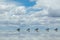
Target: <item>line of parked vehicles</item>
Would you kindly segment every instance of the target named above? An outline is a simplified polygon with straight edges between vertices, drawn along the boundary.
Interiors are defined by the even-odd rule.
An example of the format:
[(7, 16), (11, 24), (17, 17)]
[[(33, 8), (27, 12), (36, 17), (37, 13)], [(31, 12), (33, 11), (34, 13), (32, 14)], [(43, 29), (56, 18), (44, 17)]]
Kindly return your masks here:
[[(33, 30), (37, 31), (35, 32), (39, 32), (39, 28), (37, 28)], [(29, 28), (27, 28), (26, 31), (30, 32), (31, 29)], [(49, 32), (50, 28), (48, 28), (44, 29), (48, 32)], [(19, 28), (17, 28), (17, 31), (20, 32), (22, 30)], [(53, 30), (57, 32), (58, 30), (58, 28), (56, 28)]]

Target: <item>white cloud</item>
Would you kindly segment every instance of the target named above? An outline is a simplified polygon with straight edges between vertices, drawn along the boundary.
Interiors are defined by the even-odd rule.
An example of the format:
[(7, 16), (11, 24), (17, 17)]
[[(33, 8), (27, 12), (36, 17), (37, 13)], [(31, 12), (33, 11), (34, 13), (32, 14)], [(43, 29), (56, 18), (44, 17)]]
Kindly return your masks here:
[[(33, 6), (33, 8), (43, 8), (43, 10), (45, 10), (45, 11), (40, 11), (40, 12), (32, 12), (31, 14), (33, 14), (32, 16), (34, 15), (34, 17), (36, 18), (35, 15), (39, 17), (37, 17), (39, 19), (39, 22), (40, 20), (44, 20), (43, 22), (40, 22), (40, 23), (43, 23), (44, 26), (44, 22), (46, 26), (49, 25), (49, 26), (59, 26), (60, 23), (59, 22), (57, 22), (58, 20), (55, 19), (59, 19), (60, 16), (60, 12), (59, 12), (60, 11), (60, 0), (37, 0), (36, 5), (35, 6)], [(45, 16), (48, 16), (44, 19)], [(54, 23), (51, 23), (51, 22), (54, 22)], [(43, 15), (44, 17), (42, 17)], [(53, 17), (55, 17), (54, 19)], [(58, 18), (56, 18), (57, 16)], [(45, 19), (47, 19), (46, 21)], [(56, 20), (56, 22), (54, 20)], [(38, 13), (40, 13), (38, 14)], [(41, 14), (43, 14), (41, 15)], [(34, 13), (34, 14), (33, 13)], [(40, 14), (40, 15), (39, 15)], [(41, 16), (41, 17), (40, 16)], [(43, 18), (43, 19), (42, 18)], [(47, 23), (46, 22), (47, 22)]]
[[(53, 26), (54, 27), (60, 26), (59, 24), (60, 24), (59, 22), (60, 22), (60, 18), (53, 18), (53, 16), (60, 16), (59, 14), (60, 14), (59, 9), (60, 9), (60, 5), (59, 4), (60, 3), (59, 0), (37, 0), (37, 2), (36, 2), (37, 4), (34, 6), (30, 8), (37, 9), (37, 8), (43, 8), (43, 10), (37, 11), (35, 12), (32, 11), (32, 12), (31, 11), (28, 14), (27, 11), (29, 8), (26, 8), (25, 6), (18, 6), (15, 3), (6, 3), (6, 2), (2, 2), (2, 3), (0, 3), (0, 24), (2, 24), (3, 26), (6, 26), (6, 25), (3, 24), (11, 24), (7, 26), (11, 26), (11, 25), (15, 27), (15, 24), (16, 26), (18, 25), (19, 26), (19, 23), (23, 25), (25, 24), (25, 25), (32, 25), (33, 26), (33, 25), (37, 25), (38, 26), (38, 24), (45, 27), (48, 27), (51, 28)], [(23, 34), (21, 35), (22, 37), (24, 37), (24, 38), (17, 38), (21, 36), (17, 35), (16, 33), (18, 32), (12, 32), (10, 33), (10, 32), (7, 32), (5, 31), (5, 32), (1, 32), (1, 34), (3, 35), (3, 34), (16, 34), (16, 35), (13, 36), (11, 36), (7, 38), (6, 36), (5, 37), (2, 37), (0, 38), (1, 40), (18, 40), (21, 39), (21, 40), (53, 40), (53, 38), (54, 38), (54, 40), (60, 40), (60, 39), (58, 35), (60, 35), (59, 32), (57, 33), (56, 32), (50, 32), (48, 33), (46, 32), (45, 33), (44, 32), (43, 33), (41, 32), (41, 33), (36, 34), (35, 36), (31, 34)], [(12, 25), (13, 23), (14, 25)], [(36, 37), (36, 35), (38, 36)], [(56, 38), (57, 35), (57, 38)], [(52, 14), (54, 14), (52, 15)], [(16, 24), (18, 24), (16, 25)], [(38, 34), (40, 34), (38, 35)], [(51, 11), (52, 10), (52, 11)], [(50, 16), (50, 17), (49, 17)], [(51, 16), (52, 16), (52, 17)], [(54, 34), (54, 35), (53, 35)], [(55, 37), (54, 37), (55, 36)], [(47, 39), (48, 38), (48, 39)]]
[[(6, 2), (2, 1), (2, 3), (0, 0), (0, 22), (8, 22), (11, 24), (18, 24), (19, 19), (19, 15), (22, 15), (26, 13), (26, 8), (23, 6), (17, 6), (16, 3), (13, 2), (13, 3), (8, 2), (10, 3)], [(0, 24), (1, 24), (2, 23), (0, 23)], [(3, 24), (4, 24), (5, 23), (3, 23)]]
[(60, 8), (59, 6), (60, 6), (59, 2), (60, 4), (60, 0), (37, 0), (35, 7), (42, 7), (40, 6), (44, 7), (51, 8), (49, 7), (56, 9), (56, 8)]
[[(20, 24), (18, 23), (23, 24), (30, 25), (35, 24), (33, 25), (39, 24), (45, 26), (49, 25), (50, 26), (51, 25), (52, 27), (54, 23), (52, 24), (53, 23), (51, 22), (55, 22), (57, 26), (57, 24), (60, 24), (60, 23), (53, 21), (54, 20), (58, 19), (59, 18), (54, 19), (48, 16), (52, 16), (52, 17), (55, 16), (60, 16), (59, 13), (58, 7), (59, 9), (59, 2), (58, 1), (60, 0), (55, 1), (57, 0), (35, 0), (37, 1), (35, 6), (31, 7), (31, 8), (35, 9), (39, 8), (43, 8), (43, 10), (37, 11), (36, 12), (34, 11), (31, 12), (31, 10), (28, 14), (27, 11), (29, 8), (27, 8), (24, 6), (18, 6), (14, 3), (11, 4), (10, 2), (9, 4), (5, 2), (0, 3), (0, 11), (1, 9), (0, 15), (1, 13), (0, 17), (0, 21), (6, 21), (7, 22), (8, 20), (9, 24)], [(57, 5), (58, 3), (58, 6), (55, 5)], [(57, 9), (57, 10), (56, 11), (56, 9)], [(52, 15), (52, 14), (53, 14), (54, 15)], [(19, 20), (20, 20), (20, 21), (19, 22)]]
[[(41, 31), (37, 33), (32, 32), (34, 33), (27, 33), (23, 34), (25, 33), (20, 33), (20, 34), (19, 36), (18, 32), (14, 31), (15, 32), (11, 31), (10, 32), (8, 31), (4, 31), (6, 32), (0, 31), (1, 32), (0, 35), (0, 39), (2, 40), (60, 40), (60, 33), (59, 35), (60, 31), (57, 32), (53, 31), (47, 32), (46, 31), (44, 32)], [(2, 35), (4, 36), (1, 36)], [(53, 38), (54, 38), (55, 39), (53, 39)]]
[(26, 8), (23, 6), (18, 6), (16, 7), (10, 11), (12, 15), (13, 12), (13, 15), (24, 15), (26, 12)]

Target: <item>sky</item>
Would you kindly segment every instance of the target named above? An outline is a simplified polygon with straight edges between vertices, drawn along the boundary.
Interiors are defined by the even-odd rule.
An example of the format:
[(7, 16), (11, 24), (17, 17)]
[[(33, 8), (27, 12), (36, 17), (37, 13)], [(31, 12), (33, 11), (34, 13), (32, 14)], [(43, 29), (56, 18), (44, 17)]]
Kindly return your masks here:
[[(60, 0), (0, 0), (0, 40), (60, 40)], [(27, 29), (30, 28), (31, 30), (31, 32), (27, 32), (26, 29)], [(39, 28), (39, 32), (35, 32), (37, 31), (33, 30), (37, 28)], [(20, 28), (21, 28), (21, 31), (19, 32), (15, 29)], [(50, 28), (50, 31), (48, 32), (44, 29), (49, 28)], [(58, 28), (58, 32), (54, 31), (55, 28)]]

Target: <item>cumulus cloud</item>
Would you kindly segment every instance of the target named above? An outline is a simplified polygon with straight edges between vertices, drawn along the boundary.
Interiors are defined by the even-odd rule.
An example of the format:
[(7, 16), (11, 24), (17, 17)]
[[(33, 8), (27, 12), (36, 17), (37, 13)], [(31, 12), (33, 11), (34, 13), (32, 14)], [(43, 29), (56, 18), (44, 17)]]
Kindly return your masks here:
[(50, 9), (49, 12), (49, 16), (52, 17), (60, 17), (60, 9)]
[[(51, 27), (57, 27), (58, 26), (59, 27), (60, 26), (60, 18), (59, 17), (60, 17), (60, 12), (59, 11), (60, 11), (60, 4), (59, 3), (60, 3), (60, 1), (59, 0), (36, 0), (36, 5), (34, 5), (33, 7), (27, 8), (25, 6), (21, 6), (22, 5), (19, 6), (15, 3), (12, 2), (11, 3), (6, 3), (6, 1), (2, 1), (0, 0), (1, 3), (0, 3), (0, 26), (2, 26), (2, 25), (6, 27), (6, 26), (14, 26), (14, 27), (18, 27), (19, 26), (20, 27), (22, 25), (23, 26), (23, 25), (32, 25), (32, 26), (36, 25), (39, 26), (40, 25), (40, 28), (42, 26), (51, 28)], [(60, 35), (59, 32), (57, 33), (56, 32), (49, 32), (48, 34), (47, 32), (41, 32), (41, 33), (37, 33), (37, 34), (35, 34), (35, 36), (31, 34), (34, 34), (35, 33), (27, 34), (27, 33), (24, 34), (24, 33), (20, 35), (17, 35), (17, 32), (7, 32), (6, 31), (4, 32), (3, 33), (1, 32), (2, 35), (5, 37), (2, 37), (0, 38), (1, 40), (5, 40), (6, 39), (6, 40), (20, 40), (21, 39), (21, 40), (53, 40), (54, 37), (54, 40), (60, 40), (60, 38), (59, 38), (60, 36), (57, 35)], [(8, 33), (9, 37), (6, 36)], [(36, 11), (37, 9), (39, 9), (39, 11)], [(19, 38), (19, 37), (23, 37), (23, 38)], [(40, 8), (43, 10), (40, 10)], [(33, 9), (33, 10), (30, 10), (30, 9)], [(30, 28), (31, 26), (29, 26)], [(5, 34), (3, 35), (3, 34)], [(14, 34), (16, 34), (14, 35)], [(10, 36), (10, 35), (12, 35)], [(32, 1), (33, 1), (33, 0)], [(36, 9), (36, 10), (35, 9)], [(29, 11), (29, 12), (28, 12)], [(54, 18), (55, 17), (55, 18)], [(39, 35), (38, 35), (39, 34)], [(5, 35), (5, 36), (4, 35)], [(56, 38), (57, 37), (57, 38)], [(48, 38), (48, 39), (47, 38)]]
[[(36, 5), (35, 6), (33, 6), (33, 8), (43, 8), (44, 11), (40, 11), (39, 14), (38, 14), (38, 12), (35, 12), (35, 14), (32, 15), (38, 14), (38, 15), (35, 15), (39, 17), (39, 19), (44, 18), (45, 16), (47, 16), (45, 19), (48, 19), (48, 20), (46, 20), (45, 22), (44, 21), (42, 23), (46, 23), (46, 25), (54, 26), (54, 24), (57, 24), (55, 25), (56, 26), (56, 25), (59, 25), (60, 23), (59, 22), (57, 22), (60, 16), (59, 14), (60, 14), (60, 12), (59, 12), (60, 10), (59, 9), (60, 9), (60, 4), (59, 3), (60, 3), (60, 1), (59, 0), (37, 0)], [(56, 20), (56, 21), (53, 21), (53, 20)], [(44, 17), (42, 17), (43, 15)], [(55, 18), (53, 18), (54, 16)], [(48, 22), (48, 24), (46, 22)], [(54, 23), (51, 23), (54, 22)], [(43, 14), (41, 15), (41, 14)], [(41, 18), (40, 17), (41, 16)], [(34, 13), (34, 12), (33, 12)], [(39, 15), (40, 14), (40, 15)], [(56, 18), (57, 17), (57, 18)], [(43, 19), (44, 20), (44, 19)], [(57, 19), (57, 20), (56, 19)], [(40, 22), (41, 23), (41, 22)]]
[[(39, 25), (44, 25), (44, 26), (47, 26), (47, 25), (52, 25), (56, 23), (56, 25), (59, 24), (59, 23), (52, 20), (55, 20), (59, 18), (56, 18), (55, 19), (51, 17), (60, 17), (59, 13), (60, 14), (60, 12), (59, 12), (59, 0), (56, 1), (56, 0), (36, 0), (36, 5), (34, 5), (33, 7), (30, 8), (27, 8), (25, 6), (19, 6), (14, 3), (11, 4), (11, 3), (2, 2), (2, 3), (0, 3), (0, 13), (1, 15), (0, 15), (0, 20), (3, 24), (6, 24), (6, 22), (8, 22), (8, 24), (22, 24), (23, 25), (23, 24), (26, 24), (26, 25), (36, 25), (39, 24)], [(36, 11), (36, 10), (38, 10), (39, 7), (39, 11)], [(30, 9), (32, 9), (31, 11)], [(40, 9), (42, 9), (41, 11)], [(3, 23), (4, 21), (5, 23)], [(29, 12), (28, 12), (29, 9)], [(37, 9), (35, 10), (35, 9)], [(34, 10), (35, 10), (35, 11)], [(58, 21), (58, 20), (57, 21)], [(0, 24), (1, 24), (1, 23)]]
[[(9, 2), (9, 3), (8, 2), (4, 2), (4, 1), (1, 2), (0, 0), (0, 24), (4, 23), (3, 24), (6, 24), (7, 23), (7, 24), (14, 24), (15, 23), (15, 24), (18, 24), (18, 21), (19, 21), (19, 16), (18, 15), (22, 15), (25, 14), (25, 7), (24, 6), (17, 6), (16, 3), (11, 3)], [(7, 22), (8, 22), (8, 23)]]
[[(17, 6), (15, 3), (12, 4), (11, 3), (5, 3), (4, 1), (3, 3), (0, 3), (0, 6), (1, 8), (0, 8), (1, 11), (0, 12), (1, 15), (0, 15), (0, 21), (3, 21), (4, 22), (5, 21), (5, 24), (8, 21), (9, 24), (19, 24), (20, 23), (20, 24), (33, 25), (33, 24), (36, 25), (36, 24), (43, 25), (45, 26), (46, 25), (47, 26), (47, 25), (53, 25), (54, 23), (52, 24), (53, 20), (59, 19), (58, 18), (54, 19), (49, 17), (59, 17), (60, 16), (59, 13), (60, 13), (58, 8), (59, 8), (59, 2), (58, 2), (59, 0), (56, 1), (56, 0), (37, 0), (36, 5), (30, 8), (27, 8), (25, 6)], [(34, 11), (35, 9), (42, 8), (42, 10), (39, 9), (39, 11), (36, 11), (36, 12)], [(30, 9), (34, 9), (31, 11)], [(56, 5), (54, 5), (54, 2)], [(30, 11), (28, 12), (28, 10)], [(59, 24), (58, 22), (57, 24)], [(54, 8), (54, 7), (56, 7)], [(58, 4), (58, 5), (57, 5)], [(56, 23), (56, 22), (55, 22)]]
[(45, 11), (50, 13), (48, 13), (51, 17), (51, 15), (55, 16), (54, 15), (58, 17), (59, 15), (60, 17), (59, 13), (60, 5), (60, 0), (37, 0), (36, 5), (33, 7), (38, 8), (43, 7), (48, 11)]

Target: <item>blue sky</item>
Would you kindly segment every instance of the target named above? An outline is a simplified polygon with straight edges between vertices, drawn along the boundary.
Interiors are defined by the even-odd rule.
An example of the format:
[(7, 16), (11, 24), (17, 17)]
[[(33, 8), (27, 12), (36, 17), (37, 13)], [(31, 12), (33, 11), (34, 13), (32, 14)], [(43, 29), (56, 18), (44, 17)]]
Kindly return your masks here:
[[(60, 0), (0, 0), (0, 40), (60, 40)], [(27, 29), (30, 28), (31, 30), (31, 32), (27, 32), (26, 29)], [(37, 28), (39, 28), (39, 32), (35, 32), (37, 31), (33, 30)], [(21, 28), (21, 31), (19, 32), (15, 29), (20, 28)], [(44, 29), (49, 28), (50, 28), (50, 31), (48, 32)], [(55, 28), (58, 28), (58, 32), (54, 31)]]
[(16, 2), (20, 4), (18, 5), (22, 4), (23, 6), (30, 7), (35, 5), (36, 3), (36, 1), (24, 0), (11, 0), (12, 2)]

